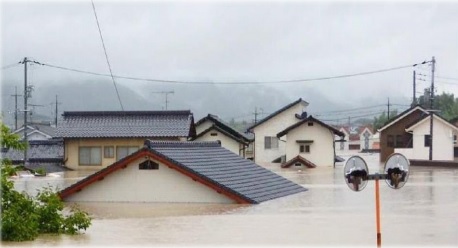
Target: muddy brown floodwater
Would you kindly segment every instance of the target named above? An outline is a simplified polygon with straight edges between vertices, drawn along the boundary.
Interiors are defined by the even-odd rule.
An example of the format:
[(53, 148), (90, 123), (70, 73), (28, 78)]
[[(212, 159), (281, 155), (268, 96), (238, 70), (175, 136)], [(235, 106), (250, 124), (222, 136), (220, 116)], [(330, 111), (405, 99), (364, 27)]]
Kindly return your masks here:
[[(372, 180), (362, 192), (353, 192), (346, 185), (343, 178), (343, 162), (335, 168), (329, 167), (299, 170), (291, 169), (280, 169), (278, 164), (264, 165), (279, 174), (307, 188), (307, 192), (273, 200), (256, 205), (188, 204), (116, 203), (80, 203), (81, 208), (90, 213), (93, 218), (92, 226), (82, 235), (43, 235), (34, 241), (18, 243), (1, 242), (7, 246), (98, 246), (209, 245), (263, 246), (272, 245), (314, 246), (318, 245), (335, 246), (375, 246), (376, 240), (374, 184)], [(384, 181), (380, 182), (382, 246), (458, 246), (458, 169), (423, 167), (411, 167), (409, 180), (403, 188), (396, 190), (389, 188)], [(16, 188), (33, 193), (35, 189), (49, 184), (54, 186), (65, 187), (80, 179), (84, 174), (71, 172), (56, 178), (40, 178), (16, 179)], [(378, 161), (378, 154), (361, 156), (367, 161), (371, 173), (382, 171), (382, 166)]]

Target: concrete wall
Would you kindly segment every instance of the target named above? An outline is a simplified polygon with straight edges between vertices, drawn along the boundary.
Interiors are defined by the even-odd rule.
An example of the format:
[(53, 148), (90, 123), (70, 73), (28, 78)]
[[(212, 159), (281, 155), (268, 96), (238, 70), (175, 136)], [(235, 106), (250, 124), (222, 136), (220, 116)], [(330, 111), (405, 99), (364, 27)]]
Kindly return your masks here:
[(283, 112), (254, 128), (253, 132), (255, 133), (255, 140), (254, 155), (256, 163), (266, 163), (270, 162), (286, 153), (286, 138), (284, 135), (279, 142), (279, 147), (275, 149), (265, 149), (264, 142), (264, 137), (269, 136), (275, 137), (278, 133), (284, 130), (288, 127), (299, 121), (295, 116), (295, 114), (301, 114), (307, 107), (300, 104), (296, 104), (296, 105)]
[[(334, 162), (334, 150), (333, 146), (334, 140), (334, 134), (328, 129), (316, 123), (313, 124), (313, 126), (308, 126), (307, 122), (287, 133), (286, 152), (286, 161), (287, 161), (299, 155), (317, 165), (318, 166), (333, 166)], [(310, 145), (310, 153), (300, 153), (300, 144), (295, 141), (297, 140), (313, 140), (313, 143), (307, 144), (305, 145)]]
[(158, 170), (139, 170), (138, 164), (144, 161), (144, 157), (131, 163), (124, 169), (120, 169), (107, 176), (102, 180), (95, 182), (78, 192), (65, 199), (66, 201), (77, 202), (164, 202), (197, 203), (236, 203), (232, 199), (222, 194), (218, 193), (214, 190), (160, 163)]

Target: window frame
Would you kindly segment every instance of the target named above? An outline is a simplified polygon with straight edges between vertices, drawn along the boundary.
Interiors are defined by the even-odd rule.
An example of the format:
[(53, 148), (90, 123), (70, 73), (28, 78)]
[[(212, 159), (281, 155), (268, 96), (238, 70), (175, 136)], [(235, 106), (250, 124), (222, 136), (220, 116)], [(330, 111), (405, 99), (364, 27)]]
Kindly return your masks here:
[[(78, 164), (84, 166), (98, 166), (102, 165), (102, 159), (103, 161), (102, 154), (102, 146), (79, 146), (78, 149)], [(81, 153), (83, 149), (89, 149), (89, 163), (82, 163), (81, 155), (82, 155)], [(93, 155), (92, 150), (94, 149), (98, 149), (99, 157), (100, 161), (97, 163), (98, 162), (93, 162), (92, 153)]]
[[(116, 146), (116, 161), (118, 161), (126, 157), (139, 150), (140, 148), (137, 146), (128, 146), (122, 145), (120, 146)], [(119, 149), (125, 149), (123, 148), (127, 149), (127, 154), (125, 156), (121, 157), (118, 156), (119, 152)], [(129, 149), (131, 149), (134, 148), (137, 150), (130, 152), (129, 153)]]
[[(114, 158), (115, 156), (115, 151), (114, 146), (104, 146), (103, 149), (103, 158)], [(111, 149), (111, 153), (106, 151), (108, 150), (106, 149)], [(109, 153), (108, 155), (106, 154)]]
[(269, 150), (278, 149), (279, 147), (279, 139), (277, 137), (273, 136), (265, 136), (264, 139), (264, 148), (265, 150)]

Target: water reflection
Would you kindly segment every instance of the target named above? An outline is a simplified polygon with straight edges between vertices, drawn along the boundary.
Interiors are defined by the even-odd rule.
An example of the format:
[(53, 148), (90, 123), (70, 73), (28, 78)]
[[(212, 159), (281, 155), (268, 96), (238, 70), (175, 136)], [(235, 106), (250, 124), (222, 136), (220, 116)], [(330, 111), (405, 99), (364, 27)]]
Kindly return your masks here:
[[(298, 170), (293, 168), (281, 169), (278, 164), (266, 164), (265, 167), (307, 188), (308, 191), (255, 205), (207, 204), (162, 204), (140, 203), (79, 203), (80, 207), (89, 212), (94, 217), (93, 224), (84, 235), (70, 236), (43, 235), (33, 242), (19, 243), (25, 246), (99, 246), (119, 246), (187, 245), (296, 245), (305, 246), (328, 245), (335, 246), (346, 245), (351, 246), (355, 245), (370, 246), (375, 245), (374, 182), (370, 182), (362, 192), (353, 192), (346, 186), (343, 176), (343, 165), (337, 165), (335, 169), (331, 167)], [(380, 182), (383, 245), (435, 246), (440, 245), (456, 246), (458, 242), (458, 223), (455, 218), (458, 214), (458, 169), (444, 169), (428, 167), (411, 167), (411, 174), (407, 183), (403, 188), (396, 190), (389, 188), (384, 182)], [(68, 186), (83, 177), (83, 173), (65, 173), (59, 178), (16, 180), (16, 187), (29, 191), (48, 183), (61, 186)], [(378, 160), (378, 155), (364, 154), (363, 158), (367, 161), (371, 173), (383, 171), (383, 166)], [(2, 242), (3, 246), (19, 244)]]

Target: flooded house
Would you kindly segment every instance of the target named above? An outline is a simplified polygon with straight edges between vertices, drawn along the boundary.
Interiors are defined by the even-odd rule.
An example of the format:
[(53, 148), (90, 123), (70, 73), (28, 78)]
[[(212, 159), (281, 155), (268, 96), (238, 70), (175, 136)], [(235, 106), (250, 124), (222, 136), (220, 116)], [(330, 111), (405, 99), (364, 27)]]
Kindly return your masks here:
[(317, 166), (334, 166), (335, 160), (335, 154), (336, 150), (334, 141), (335, 135), (344, 138), (345, 134), (331, 126), (326, 124), (312, 116), (309, 116), (304, 119), (288, 127), (277, 134), (277, 137), (281, 140), (286, 137), (286, 162), (281, 166), (285, 168), (293, 166), (296, 168), (301, 167), (307, 167), (312, 168)]
[(72, 111), (63, 113), (63, 119), (57, 129), (56, 136), (62, 138), (64, 142), (64, 163), (66, 167), (75, 170), (100, 170), (129, 155), (141, 149), (145, 139), (158, 140), (164, 140), (185, 141), (195, 136), (195, 128), (193, 114), (188, 110), (178, 111)]
[(306, 108), (309, 104), (309, 103), (301, 99), (301, 98), (283, 107), (264, 118), (248, 128), (248, 132), (254, 133), (254, 161), (257, 163), (269, 163), (276, 160), (281, 160), (286, 153), (286, 146), (285, 142), (279, 142), (277, 134), (292, 125), (300, 121), (304, 115)]
[(181, 203), (234, 203), (249, 204), (258, 203), (306, 191), (303, 187), (277, 174), (235, 154), (222, 146), (219, 142), (175, 141), (154, 141), (146, 140), (143, 148), (89, 176), (59, 192), (60, 197), (65, 201), (88, 202), (158, 202)]
[(218, 141), (222, 144), (220, 145), (244, 158), (247, 158), (247, 149), (249, 145), (252, 141), (248, 136), (234, 129), (228, 125), (216, 115), (208, 114), (207, 116), (199, 120), (196, 124), (196, 137), (192, 140), (199, 141)]
[(432, 156), (432, 160), (439, 161), (453, 161), (455, 157), (454, 154), (454, 148), (457, 142), (458, 127), (449, 122), (437, 114), (432, 114), (433, 122), (433, 131), (432, 140), (430, 133), (431, 119), (431, 115), (425, 115), (423, 116), (406, 127), (405, 132), (412, 134), (412, 146), (409, 148), (395, 148), (395, 152), (400, 153), (407, 157), (408, 159), (419, 160), (429, 160), (429, 156), (430, 146), (433, 145)]
[(378, 130), (380, 134), (380, 162), (385, 162), (390, 155), (395, 152), (395, 149), (404, 148), (413, 148), (413, 137), (412, 133), (406, 131), (406, 128), (413, 123), (417, 122), (429, 114), (428, 112), (419, 105), (416, 105), (406, 110), (394, 117)]
[[(26, 130), (27, 134), (27, 140), (47, 140), (51, 139), (55, 136), (56, 130), (56, 126), (49, 123), (28, 123)], [(24, 126), (23, 126), (12, 132), (15, 134), (19, 135), (22, 140), (24, 139)]]

